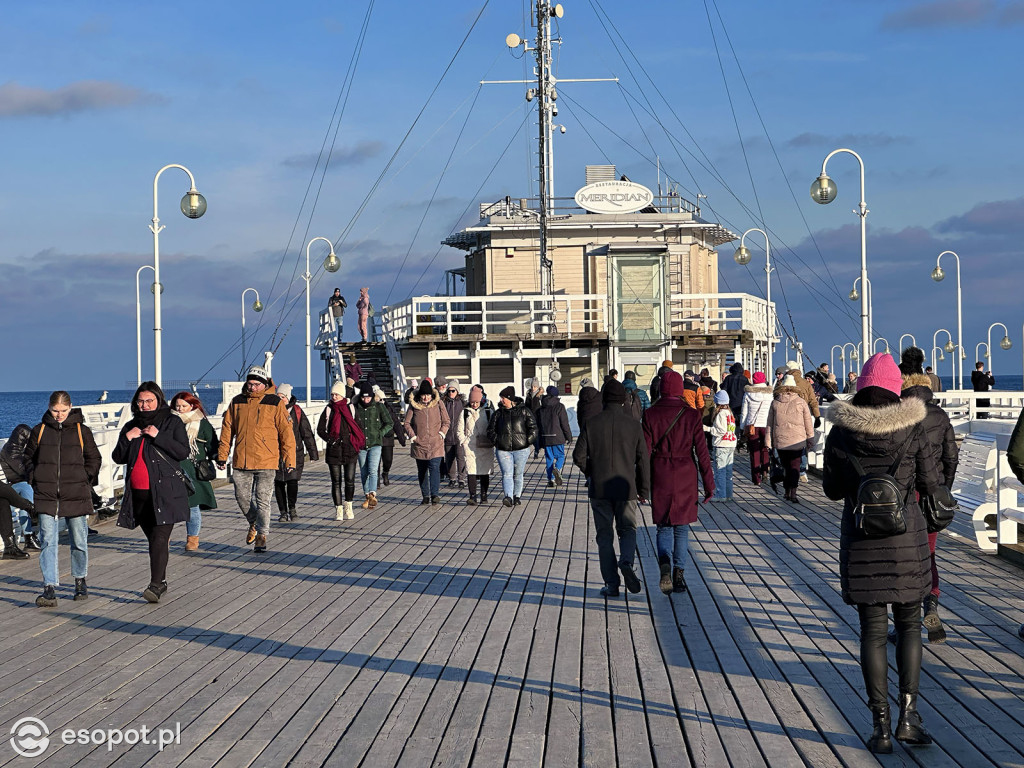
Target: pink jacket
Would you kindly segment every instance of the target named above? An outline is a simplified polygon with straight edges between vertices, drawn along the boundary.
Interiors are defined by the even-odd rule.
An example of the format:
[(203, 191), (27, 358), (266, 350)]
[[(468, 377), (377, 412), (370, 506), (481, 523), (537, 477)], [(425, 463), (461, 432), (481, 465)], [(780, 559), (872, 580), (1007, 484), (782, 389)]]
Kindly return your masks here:
[(766, 444), (769, 449), (784, 450), (801, 450), (812, 445), (814, 436), (813, 421), (808, 404), (803, 398), (802, 393), (795, 387), (778, 387), (768, 417), (766, 439)]

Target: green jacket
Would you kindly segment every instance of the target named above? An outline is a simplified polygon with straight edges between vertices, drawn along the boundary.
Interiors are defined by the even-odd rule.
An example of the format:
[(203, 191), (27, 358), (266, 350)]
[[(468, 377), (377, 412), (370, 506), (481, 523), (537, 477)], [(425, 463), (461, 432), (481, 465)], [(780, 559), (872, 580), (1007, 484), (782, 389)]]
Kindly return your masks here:
[(1007, 451), (1007, 459), (1011, 469), (1020, 482), (1024, 482), (1024, 411), (1022, 411), (1011, 435)]
[[(202, 509), (217, 509), (216, 498), (210, 482), (198, 480), (195, 473), (195, 464), (191, 457), (181, 461), (180, 466), (192, 480), (196, 492), (188, 497), (188, 503), (190, 507), (198, 506)], [(203, 418), (200, 424), (196, 445), (198, 453), (197, 459), (209, 458), (216, 461), (218, 448), (218, 442), (216, 433), (212, 425), (207, 419)]]
[(367, 448), (381, 446), (385, 435), (393, 433), (393, 421), (390, 414), (384, 405), (375, 401), (366, 406), (360, 401), (355, 404), (355, 420), (362, 429), (365, 435)]

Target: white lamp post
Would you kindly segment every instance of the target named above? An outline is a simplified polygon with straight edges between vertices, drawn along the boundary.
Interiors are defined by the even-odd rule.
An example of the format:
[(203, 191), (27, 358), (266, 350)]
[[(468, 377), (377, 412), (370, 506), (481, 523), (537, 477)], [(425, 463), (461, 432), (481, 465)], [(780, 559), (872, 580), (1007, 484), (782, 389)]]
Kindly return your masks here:
[[(937, 282), (941, 282), (944, 278), (945, 274), (940, 265), (942, 256), (948, 254), (952, 255), (956, 261), (957, 287), (957, 325), (958, 331), (957, 346), (962, 352), (963, 348), (962, 337), (962, 298), (960, 268), (960, 260), (958, 254), (952, 251), (949, 250), (941, 252), (937, 258), (936, 266), (931, 273), (932, 279)], [(962, 353), (959, 357), (960, 362), (958, 363), (959, 377), (959, 389), (963, 391), (963, 365), (962, 361), (964, 354)]]
[[(866, 294), (868, 309), (868, 325), (873, 331), (873, 288), (870, 279), (866, 280), (867, 287)], [(858, 284), (861, 284), (861, 278), (859, 277), (854, 280), (853, 287), (848, 296), (851, 301), (856, 301), (862, 297), (858, 288)]]
[(242, 335), (242, 345), (243, 365), (239, 376), (244, 376), (246, 368), (247, 361), (245, 341), (245, 295), (250, 291), (254, 292), (256, 296), (256, 300), (252, 303), (252, 309), (256, 312), (262, 312), (263, 308), (263, 304), (261, 303), (257, 289), (249, 287), (243, 290), (241, 297), (241, 313)]
[[(938, 329), (933, 335), (933, 347), (937, 345), (937, 337), (939, 333), (946, 333), (948, 340), (946, 344), (943, 348), (946, 352), (952, 353), (956, 350), (956, 346), (953, 343), (951, 333), (945, 329)], [(956, 362), (955, 357), (951, 361), (951, 374), (953, 378), (954, 390), (956, 387)], [(936, 368), (936, 374), (938, 374), (938, 369)]]
[[(987, 359), (990, 357), (988, 343), (983, 341), (976, 344), (976, 351), (975, 358), (977, 362), (983, 359)], [(982, 356), (979, 349), (985, 346), (986, 352)]]
[(917, 347), (916, 338), (911, 333), (905, 333), (900, 336), (899, 343), (899, 348), (901, 351), (904, 349), (903, 344), (903, 338), (910, 337), (913, 346)]
[[(944, 361), (944, 355), (942, 349), (933, 345), (931, 355), (932, 369), (935, 373), (936, 376), (938, 376), (938, 369), (936, 365), (937, 361)], [(936, 359), (936, 352), (938, 352), (938, 356)]]
[[(843, 361), (843, 345), (832, 345), (830, 352), (830, 370), (834, 373), (836, 370), (834, 363), (835, 361), (834, 354), (836, 349), (840, 349), (840, 360)], [(844, 378), (845, 376), (845, 369), (844, 371)]]
[[(857, 345), (851, 342), (849, 342), (843, 345), (843, 357), (840, 358), (844, 360), (844, 379), (846, 375), (845, 359), (850, 361), (850, 371), (852, 372), (856, 369), (854, 364), (858, 359)], [(848, 357), (845, 355), (847, 347), (851, 347), (851, 351)]]
[[(154, 178), (153, 189), (153, 218), (150, 226), (154, 239), (154, 282), (160, 286), (159, 245), (159, 233), (164, 227), (160, 226), (158, 215), (158, 181), (161, 174), (168, 169), (173, 168), (182, 169), (190, 178), (190, 189), (182, 198), (180, 208), (183, 214), (189, 218), (196, 219), (202, 216), (207, 210), (207, 201), (196, 189), (194, 176), (186, 167), (176, 164), (170, 164), (160, 169)], [(155, 382), (162, 386), (162, 354), (161, 291), (156, 291), (154, 305), (154, 324)]]
[(324, 259), (323, 268), (327, 271), (333, 273), (340, 269), (341, 263), (334, 251), (333, 242), (323, 237), (315, 237), (307, 243), (306, 252), (306, 268), (303, 278), (306, 284), (305, 320), (306, 332), (305, 348), (306, 352), (306, 397), (305, 406), (307, 410), (311, 407), (311, 341), (310, 318), (310, 282), (311, 278), (310, 267), (310, 248), (313, 243), (319, 240), (327, 243), (330, 249), (329, 255)]
[[(810, 193), (813, 200), (820, 204), (828, 204), (836, 198), (838, 188), (826, 173), (827, 161), (837, 153), (848, 153), (856, 158), (860, 166), (860, 200), (858, 209), (854, 211), (860, 218), (861, 248), (861, 266), (860, 277), (863, 283), (867, 284), (866, 245), (866, 216), (869, 211), (865, 199), (865, 173), (863, 160), (856, 152), (845, 148), (840, 148), (829, 153), (823, 161), (820, 175), (811, 186)], [(868, 299), (866, 291), (861, 300), (861, 324), (863, 349), (867, 350), (872, 348), (871, 341), (871, 330), (868, 314)]]
[(772, 357), (772, 342), (774, 325), (771, 310), (771, 275), (772, 269), (770, 259), (770, 245), (767, 233), (759, 228), (750, 228), (741, 235), (741, 244), (734, 254), (734, 260), (741, 265), (749, 264), (751, 257), (749, 250), (745, 246), (745, 236), (752, 232), (758, 232), (763, 235), (765, 240), (766, 258), (765, 268), (766, 276), (766, 343), (767, 363), (766, 367), (768, 372), (773, 372)]
[[(1006, 326), (1000, 322), (996, 322), (989, 326), (987, 334), (987, 350), (991, 353), (992, 347), (991, 331), (994, 327), (999, 326), (1004, 330), (1004, 336), (998, 345), (1004, 350), (1009, 350), (1012, 346), (1012, 342), (1008, 335), (1008, 330)], [(989, 354), (989, 373), (993, 373), (993, 365), (992, 361), (993, 355)]]
[[(141, 385), (142, 381), (141, 342), (141, 305), (139, 281), (142, 270), (147, 269), (153, 270), (155, 268), (150, 265), (144, 265), (137, 270), (136, 279), (136, 314), (137, 336), (137, 386)], [(157, 290), (157, 285), (153, 283), (150, 288), (155, 297)], [(162, 286), (158, 289), (162, 292)]]
[(877, 341), (885, 341), (885, 348), (884, 350), (885, 354), (892, 354), (887, 340), (883, 337), (877, 337), (874, 341), (875, 348), (872, 350), (872, 354), (877, 353)]

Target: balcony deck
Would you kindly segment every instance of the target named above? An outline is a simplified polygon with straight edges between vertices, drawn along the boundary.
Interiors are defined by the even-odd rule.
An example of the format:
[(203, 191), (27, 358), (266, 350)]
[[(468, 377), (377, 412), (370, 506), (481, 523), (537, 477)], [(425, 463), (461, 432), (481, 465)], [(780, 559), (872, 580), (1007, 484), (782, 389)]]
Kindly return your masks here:
[[(796, 508), (745, 481), (745, 453), (738, 456), (735, 503), (705, 506), (692, 536), (688, 594), (660, 594), (650, 519), (640, 531), (638, 567), (645, 591), (606, 602), (602, 600), (589, 506), (577, 471), (569, 469), (565, 489), (545, 488), (542, 462), (530, 462), (522, 507), (463, 506), (461, 496), (445, 491), (443, 507), (420, 507), (412, 462), (402, 451), (378, 509), (358, 512), (353, 522), (334, 523), (325, 466), (309, 463), (300, 487), (300, 522), (273, 526), (268, 553), (256, 557), (243, 543), (245, 528), (228, 486), (217, 491), (222, 509), (205, 514), (200, 552), (183, 554), (184, 530), (176, 531), (168, 575), (171, 589), (160, 605), (147, 605), (138, 594), (149, 580), (144, 537), (104, 522), (90, 545), (90, 600), (75, 604), (64, 585), (58, 609), (34, 608), (40, 585), (38, 562), (2, 561), (4, 654), (0, 660), (0, 726), (7, 731), (22, 716), (40, 717), (51, 731), (51, 744), (32, 765), (48, 766), (501, 766), (877, 766), (861, 740), (871, 730), (859, 665), (856, 612), (839, 599), (837, 511), (814, 480), (800, 489), (805, 503)], [(1024, 766), (1024, 644), (1015, 635), (1024, 613), (1019, 569), (976, 551), (965, 519), (940, 537), (939, 554), (948, 645), (925, 646), (921, 710), (937, 744), (911, 752), (897, 747), (884, 765)], [(155, 745), (64, 745), (62, 729), (137, 728), (180, 728), (181, 742), (158, 752)], [(0, 765), (29, 764), (6, 744), (0, 752)], [(66, 542), (61, 548), (64, 582), (68, 582)]]

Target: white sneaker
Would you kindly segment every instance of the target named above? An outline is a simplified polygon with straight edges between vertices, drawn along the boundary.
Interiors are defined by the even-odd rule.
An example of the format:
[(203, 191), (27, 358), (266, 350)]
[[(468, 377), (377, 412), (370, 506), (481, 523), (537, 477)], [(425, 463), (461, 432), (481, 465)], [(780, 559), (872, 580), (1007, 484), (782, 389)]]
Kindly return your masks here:
[(341, 505), (336, 505), (336, 514), (335, 521), (341, 521), (345, 519), (344, 514), (344, 507)]
[(350, 501), (346, 501), (344, 504), (344, 509), (345, 519), (352, 520), (354, 519), (353, 503)]

